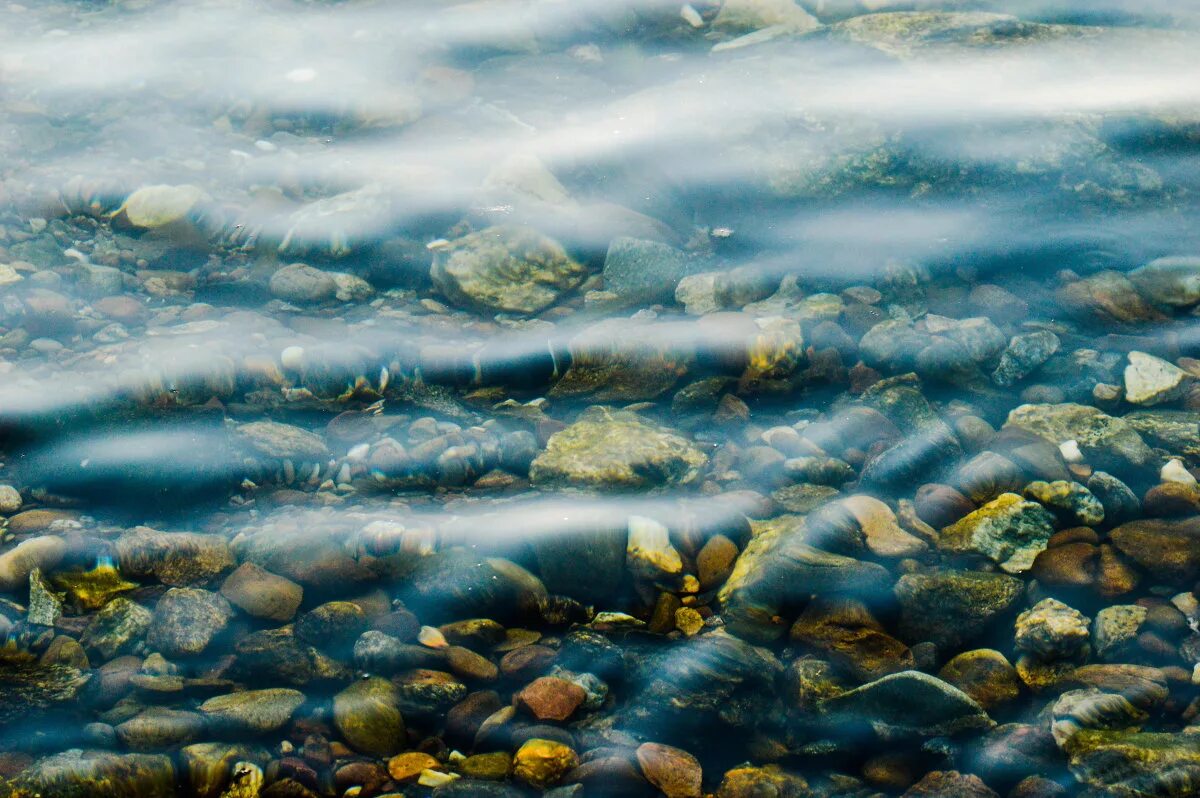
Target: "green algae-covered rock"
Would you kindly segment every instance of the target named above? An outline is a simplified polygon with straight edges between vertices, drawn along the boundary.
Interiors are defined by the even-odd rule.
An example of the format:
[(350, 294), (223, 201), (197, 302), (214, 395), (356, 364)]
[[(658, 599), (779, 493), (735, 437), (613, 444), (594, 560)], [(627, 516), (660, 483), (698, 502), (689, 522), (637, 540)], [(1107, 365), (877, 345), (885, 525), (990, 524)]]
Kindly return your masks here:
[(549, 486), (568, 486), (615, 490), (640, 489), (672, 484), (685, 484), (695, 481), (708, 461), (707, 456), (683, 437), (647, 421), (634, 413), (595, 406), (584, 411), (575, 423), (551, 437), (545, 450), (532, 463), (529, 473), (534, 484)]
[(1008, 573), (1022, 573), (1030, 568), (1038, 553), (1044, 550), (1054, 530), (1054, 517), (1038, 503), (1025, 500), (1013, 493), (1006, 493), (942, 530), (938, 543), (942, 550), (955, 553), (977, 553), (989, 557)]

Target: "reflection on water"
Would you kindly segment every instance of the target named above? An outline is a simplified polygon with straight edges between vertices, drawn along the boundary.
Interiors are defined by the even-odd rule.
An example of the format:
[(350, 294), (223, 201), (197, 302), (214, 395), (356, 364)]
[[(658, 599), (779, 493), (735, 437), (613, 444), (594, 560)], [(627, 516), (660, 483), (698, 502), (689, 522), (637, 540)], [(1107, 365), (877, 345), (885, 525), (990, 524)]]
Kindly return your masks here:
[(1200, 14), (1186, 3), (1054, 0), (539, 0), (280, 2), (73, 1), (0, 7), (0, 795), (227, 798), (329, 796), (1010, 796), (1191, 796), (1200, 791), (1200, 598), (1200, 334), (1192, 321), (1199, 307)]

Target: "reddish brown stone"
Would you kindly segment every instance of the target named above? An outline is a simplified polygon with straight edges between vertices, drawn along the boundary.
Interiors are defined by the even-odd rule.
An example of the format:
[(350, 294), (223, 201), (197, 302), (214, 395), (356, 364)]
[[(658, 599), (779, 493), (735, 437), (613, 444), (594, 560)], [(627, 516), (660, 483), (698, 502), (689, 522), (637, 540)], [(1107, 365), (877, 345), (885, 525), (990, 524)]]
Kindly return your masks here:
[(669, 798), (701, 798), (702, 769), (698, 760), (689, 753), (681, 749), (656, 743), (645, 743), (638, 748), (636, 754), (643, 776), (653, 785)]
[(1031, 575), (1039, 581), (1048, 585), (1081, 587), (1090, 585), (1095, 580), (1100, 550), (1092, 544), (1080, 542), (1062, 545), (1047, 549), (1038, 554), (1031, 569)]
[(529, 684), (514, 697), (514, 703), (517, 707), (525, 710), (539, 720), (548, 721), (564, 721), (571, 717), (586, 698), (586, 694), (582, 688), (572, 682), (553, 677), (540, 677)]

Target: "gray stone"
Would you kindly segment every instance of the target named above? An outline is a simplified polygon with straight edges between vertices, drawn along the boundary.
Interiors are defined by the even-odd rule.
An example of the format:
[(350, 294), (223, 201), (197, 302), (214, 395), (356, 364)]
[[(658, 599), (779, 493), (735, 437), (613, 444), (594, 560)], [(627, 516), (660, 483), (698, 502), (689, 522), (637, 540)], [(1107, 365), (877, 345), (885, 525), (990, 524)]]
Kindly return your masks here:
[(675, 295), (677, 284), (688, 274), (690, 265), (685, 253), (660, 242), (619, 236), (610, 243), (603, 268), (606, 289), (618, 295), (623, 303), (640, 305), (669, 302)]
[(358, 680), (334, 696), (333, 701), (334, 722), (342, 736), (350, 746), (363, 753), (378, 757), (387, 757), (405, 749), (407, 745), (404, 720), (399, 709), (400, 693), (394, 683), (379, 677), (369, 677)]
[(108, 602), (103, 608), (92, 616), (80, 639), (81, 644), (86, 648), (96, 652), (105, 660), (109, 660), (121, 654), (128, 653), (144, 636), (150, 627), (152, 614), (150, 610), (124, 597), (116, 597)]
[(40, 760), (20, 774), (16, 781), (17, 786), (27, 788), (35, 794), (60, 798), (170, 798), (176, 795), (175, 784), (175, 770), (170, 757), (159, 754), (119, 754), (103, 752), (85, 752), (78, 749), (71, 749)]
[(225, 627), (233, 613), (229, 602), (218, 594), (203, 590), (190, 588), (172, 588), (160, 598), (156, 606), (147, 638), (147, 646), (167, 657), (190, 656), (200, 654)]
[(992, 374), (993, 381), (999, 386), (1008, 388), (1031, 374), (1059, 350), (1060, 341), (1057, 335), (1048, 331), (1037, 331), (1014, 336), (1001, 356), (1000, 363)]
[(1090, 463), (1097, 468), (1120, 472), (1125, 469), (1139, 470), (1154, 466), (1157, 462), (1156, 456), (1133, 427), (1121, 419), (1110, 416), (1093, 407), (1070, 403), (1058, 404), (1028, 404), (1019, 406), (1010, 412), (1005, 427), (1014, 427), (1026, 430), (1047, 439), (1057, 446), (1069, 440), (1074, 440)]
[(1124, 415), (1122, 419), (1152, 445), (1165, 449), (1173, 454), (1193, 458), (1200, 458), (1200, 412), (1181, 410), (1158, 409), (1137, 411)]
[(1122, 662), (1135, 641), (1140, 627), (1147, 614), (1147, 608), (1137, 605), (1116, 605), (1107, 607), (1098, 612), (1092, 624), (1092, 646), (1098, 658), (1107, 662)]
[(153, 751), (193, 742), (205, 732), (205, 721), (203, 715), (193, 712), (157, 707), (151, 707), (116, 726), (116, 734), (123, 746), (136, 751)]
[(22, 499), (19, 492), (12, 486), (4, 484), (0, 486), (0, 514), (6, 515), (18, 512), (22, 505)]
[(995, 725), (982, 707), (965, 693), (940, 679), (918, 671), (911, 670), (889, 675), (822, 702), (819, 707), (826, 713), (849, 722), (867, 722), (880, 737), (891, 739), (915, 736), (934, 737), (990, 728)]
[(29, 575), (29, 604), (27, 614), (28, 623), (46, 626), (53, 626), (63, 613), (64, 594), (54, 591), (42, 576), (40, 569), (35, 568)]
[(269, 458), (297, 460), (303, 462), (322, 461), (329, 456), (329, 451), (323, 439), (316, 434), (295, 426), (269, 421), (257, 421), (237, 426), (236, 435), (247, 443), (254, 451)]
[(273, 296), (289, 302), (302, 303), (316, 303), (334, 299), (338, 289), (337, 283), (333, 276), (313, 267), (300, 263), (295, 263), (278, 269), (272, 276), (269, 282), (269, 287)]
[(980, 636), (989, 626), (1013, 610), (1024, 591), (1023, 583), (1017, 578), (1003, 574), (965, 571), (946, 571), (926, 574), (908, 574), (901, 576), (895, 587), (895, 594), (901, 609), (899, 629), (908, 642), (929, 641), (935, 643), (939, 649), (954, 649)]
[(1200, 303), (1200, 257), (1192, 256), (1159, 258), (1129, 273), (1129, 279), (1144, 298), (1154, 303), (1176, 307), (1187, 307)]

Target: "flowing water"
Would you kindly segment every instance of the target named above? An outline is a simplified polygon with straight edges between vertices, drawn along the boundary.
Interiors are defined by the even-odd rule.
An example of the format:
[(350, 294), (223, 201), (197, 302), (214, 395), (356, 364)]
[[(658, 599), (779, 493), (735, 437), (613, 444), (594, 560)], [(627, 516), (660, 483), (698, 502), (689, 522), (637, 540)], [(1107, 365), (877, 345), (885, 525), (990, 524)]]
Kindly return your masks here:
[(379, 0), (313, 1), (38, 0), (0, 5), (0, 782), (0, 795), (227, 798), (333, 796), (667, 796), (673, 798), (1184, 796), (1200, 795), (1200, 330), (1200, 8), (1167, 0)]

